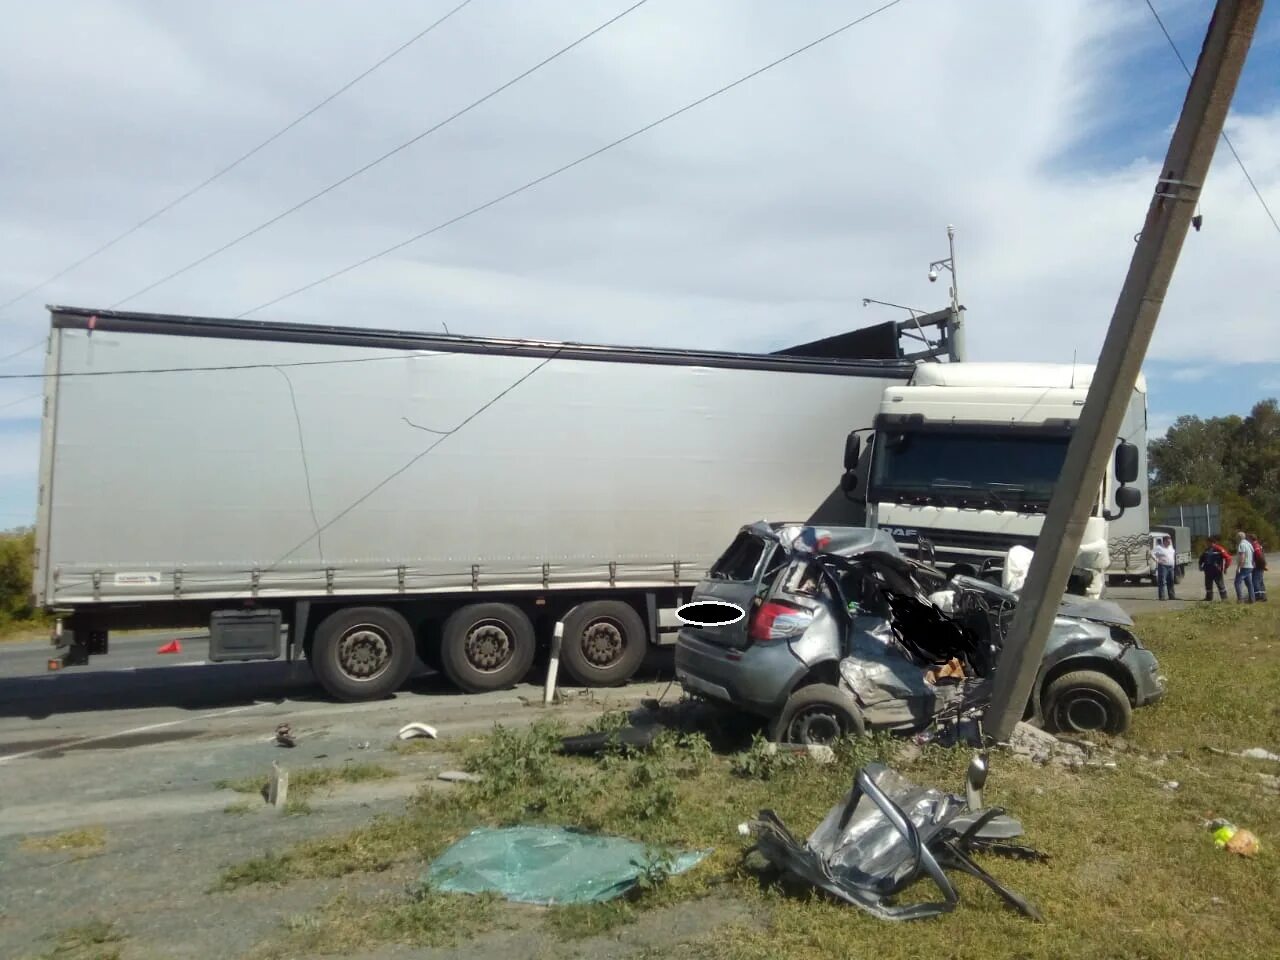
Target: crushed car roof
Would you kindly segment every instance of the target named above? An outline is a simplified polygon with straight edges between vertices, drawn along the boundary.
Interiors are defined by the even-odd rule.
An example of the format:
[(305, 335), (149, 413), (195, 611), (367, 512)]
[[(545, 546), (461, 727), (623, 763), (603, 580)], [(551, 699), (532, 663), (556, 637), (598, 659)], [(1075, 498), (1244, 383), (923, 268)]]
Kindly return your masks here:
[(759, 522), (746, 528), (767, 539), (775, 539), (783, 545), (798, 552), (826, 554), (847, 557), (871, 552), (886, 553), (901, 556), (899, 548), (892, 536), (884, 531), (862, 527), (818, 526), (795, 523), (778, 523), (770, 524)]

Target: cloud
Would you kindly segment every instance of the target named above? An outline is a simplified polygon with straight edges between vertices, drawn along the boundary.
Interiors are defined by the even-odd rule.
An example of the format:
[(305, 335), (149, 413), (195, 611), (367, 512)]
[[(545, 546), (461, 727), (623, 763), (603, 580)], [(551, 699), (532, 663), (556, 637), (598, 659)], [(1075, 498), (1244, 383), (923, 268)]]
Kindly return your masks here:
[[(960, 1), (907, 2), (617, 149), (374, 263), (254, 315), (293, 321), (451, 330), (479, 334), (730, 349), (772, 349), (891, 317), (859, 303), (864, 296), (937, 309), (947, 286), (926, 281), (927, 262), (946, 255), (945, 224), (957, 224), (957, 264), (973, 359), (1089, 360), (1098, 353), (1186, 83), (1144, 10), (1099, 0), (1054, 5), (992, 0), (978, 18)], [(375, 18), (359, 5), (233, 0), (207, 6), (84, 0), (12, 6), (0, 44), (0, 107), (7, 143), (0, 155), (0, 301), (49, 275), (237, 156), (454, 5), (386, 1)], [(592, 150), (793, 49), (873, 6), (714, 1), (672, 5), (653, 0), (561, 59), (364, 176), (128, 306), (164, 312), (234, 315), (450, 218)], [(529, 4), (488, 0), (474, 4), (224, 179), (0, 318), (4, 346), (39, 339), (47, 321), (42, 302), (106, 306), (262, 221), (463, 106), (626, 7), (623, 0)], [(1280, 360), (1280, 338), (1258, 336), (1273, 311), (1271, 288), (1280, 242), (1229, 154), (1219, 149), (1202, 198), (1204, 229), (1188, 236), (1149, 355), (1193, 371), (1208, 363)], [(1230, 133), (1264, 194), (1280, 209), (1280, 107), (1273, 96), (1231, 116)], [(1138, 103), (1156, 122), (1143, 136), (1125, 128)], [(1175, 10), (1202, 32), (1207, 3)], [(1083, 155), (1083, 141), (1103, 138), (1105, 159)], [(1275, 56), (1274, 38), (1251, 58)]]
[(1203, 366), (1187, 367), (1174, 369), (1167, 374), (1167, 378), (1172, 381), (1184, 383), (1192, 383), (1199, 382), (1208, 378), (1214, 374), (1214, 369)]

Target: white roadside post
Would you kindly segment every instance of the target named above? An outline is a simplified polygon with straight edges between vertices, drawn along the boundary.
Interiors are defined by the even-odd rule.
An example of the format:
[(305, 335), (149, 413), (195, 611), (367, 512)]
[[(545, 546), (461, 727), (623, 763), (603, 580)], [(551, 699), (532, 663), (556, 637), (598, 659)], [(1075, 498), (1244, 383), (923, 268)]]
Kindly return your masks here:
[(554, 627), (547, 674), (544, 691), (544, 705), (550, 705), (554, 702), (557, 676), (563, 638), (564, 627), (563, 622), (558, 621)]

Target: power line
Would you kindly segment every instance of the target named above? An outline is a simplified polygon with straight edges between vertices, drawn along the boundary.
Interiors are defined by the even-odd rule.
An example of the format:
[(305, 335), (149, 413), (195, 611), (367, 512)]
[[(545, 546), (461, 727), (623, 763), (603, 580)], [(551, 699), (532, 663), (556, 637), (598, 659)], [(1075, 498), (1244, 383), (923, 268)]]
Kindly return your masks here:
[(645, 4), (649, 0), (638, 0), (629, 7), (539, 62), (448, 117), (414, 136), (285, 210), (209, 252), (110, 305), (114, 309), (190, 271), (305, 207), (341, 186), (358, 177), (461, 117), (552, 62)]
[[(1280, 235), (1280, 222), (1273, 213), (1229, 137), (1224, 129), (1221, 136), (1241, 170), (1244, 176), (1274, 228)], [(1155, 20), (1173, 52), (1189, 78), (1193, 75), (1188, 64), (1178, 49), (1170, 33), (1151, 0), (1145, 1)]]
[(47, 342), (46, 338), (41, 338), (40, 340), (10, 354), (0, 357), (0, 364), (29, 352), (43, 345)]
[(31, 395), (15, 399), (3, 404), (0, 404), (0, 411), (16, 405), (33, 400), (42, 398), (44, 394), (33, 394)]
[(445, 353), (426, 353), (407, 351), (383, 356), (324, 360), (228, 365), (171, 367), (163, 368), (145, 368), (121, 370), (73, 371), (49, 373), (15, 374), (0, 375), (0, 380), (41, 380), (91, 377), (232, 371), (354, 364), (399, 359), (432, 359), (450, 355)]
[(465, 427), (508, 394), (539, 372), (555, 359), (565, 347), (561, 346), (488, 400), (448, 431), (431, 431), (440, 434), (423, 449), (400, 467), (385, 477), (325, 523), (317, 527), (316, 532), (303, 539), (264, 569), (272, 570), (298, 550), (330, 528), (370, 498), (389, 483), (404, 473), (428, 455), (442, 443)]
[(772, 69), (793, 58), (899, 4), (903, 0), (892, 0), (868, 13), (753, 71), (611, 142), (503, 194), (371, 255), (304, 285), (238, 314), (236, 318), (243, 318), (336, 278), (401, 249), (541, 184), (647, 132)]
[(252, 157), (427, 35), (473, 1), (464, 0), (437, 20), (419, 32), (267, 138), (216, 172), (113, 238), (51, 276), (0, 305), (1, 311), (90, 261), (185, 201)]

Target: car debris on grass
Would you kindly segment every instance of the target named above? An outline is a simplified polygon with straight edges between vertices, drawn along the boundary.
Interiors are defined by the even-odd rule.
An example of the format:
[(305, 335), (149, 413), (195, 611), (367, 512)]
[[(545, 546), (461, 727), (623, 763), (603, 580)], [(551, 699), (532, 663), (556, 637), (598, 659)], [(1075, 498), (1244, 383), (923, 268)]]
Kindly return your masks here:
[[(743, 828), (757, 839), (755, 849), (777, 868), (880, 919), (899, 921), (933, 917), (954, 910), (960, 898), (945, 869), (958, 869), (982, 881), (1012, 907), (1031, 919), (1042, 920), (1039, 910), (1021, 896), (998, 882), (972, 859), (973, 852), (984, 851), (1027, 859), (1045, 859), (1043, 854), (1010, 841), (1022, 835), (1022, 825), (998, 808), (983, 809), (981, 787), (986, 775), (985, 761), (975, 758), (964, 798), (916, 785), (884, 764), (870, 764), (857, 771), (852, 789), (832, 809), (804, 843), (798, 841), (773, 811), (766, 808)], [(898, 906), (889, 902), (924, 874), (938, 887), (942, 900)]]

